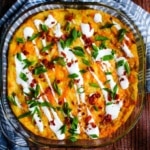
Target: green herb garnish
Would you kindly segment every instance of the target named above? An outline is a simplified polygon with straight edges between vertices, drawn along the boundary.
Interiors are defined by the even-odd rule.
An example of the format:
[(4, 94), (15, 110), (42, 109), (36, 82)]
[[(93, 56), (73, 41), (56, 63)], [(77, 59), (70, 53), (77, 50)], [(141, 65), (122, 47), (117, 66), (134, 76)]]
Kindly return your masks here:
[(63, 134), (66, 132), (67, 128), (67, 126), (66, 125), (62, 125), (59, 130), (60, 130), (62, 135)]
[(42, 31), (47, 32), (48, 30), (48, 29), (47, 25), (43, 24), (40, 25)]
[(16, 42), (19, 43), (24, 43), (24, 39), (19, 37), (17, 39), (16, 37)]
[(90, 64), (90, 61), (84, 58), (83, 57), (82, 61), (85, 65), (90, 66), (91, 62)]
[(102, 57), (103, 62), (104, 61), (108, 61), (113, 59), (115, 57), (112, 55), (106, 55)]
[(28, 79), (26, 74), (22, 72), (19, 74), (19, 76), (23, 81), (27, 81)]
[(78, 74), (74, 73), (73, 74), (69, 74), (68, 77), (72, 79), (79, 77), (78, 76)]
[(92, 87), (99, 88), (99, 85), (96, 83), (90, 83), (88, 84)]
[(94, 139), (98, 138), (98, 135), (94, 134), (89, 135), (90, 137), (90, 138)]
[(118, 38), (121, 43), (122, 41), (123, 40), (126, 33), (127, 32), (126, 29), (123, 28), (119, 30), (118, 33)]
[(98, 35), (98, 36), (95, 37), (95, 40), (98, 41), (104, 41), (109, 39), (107, 37)]
[(34, 72), (32, 72), (36, 75), (39, 75), (46, 72), (48, 70), (44, 67), (46, 66), (40, 65), (39, 65), (34, 68)]
[(65, 59), (64, 61), (64, 57), (59, 57), (59, 56), (55, 58), (51, 61), (55, 64), (55, 63), (60, 65), (62, 66), (65, 66), (66, 64)]
[(44, 52), (51, 49), (53, 45), (53, 43), (51, 43), (49, 44), (44, 47), (43, 47), (41, 51)]
[(14, 105), (17, 106), (16, 99), (15, 98), (16, 94), (14, 92), (11, 94), (12, 95), (7, 97), (10, 102)]
[(22, 61), (22, 58), (21, 53), (17, 53), (16, 56), (19, 61)]
[(29, 111), (27, 112), (26, 112), (18, 116), (17, 118), (20, 119), (30, 116), (31, 116), (31, 112)]
[(101, 27), (101, 29), (110, 28), (115, 24), (112, 23), (107, 23)]
[(71, 108), (69, 106), (68, 102), (65, 102), (63, 105), (62, 109), (65, 115), (66, 114), (68, 116), (70, 116)]
[(40, 36), (40, 33), (36, 33), (34, 34), (30, 37), (28, 39), (29, 41), (33, 41), (35, 39)]
[(54, 91), (59, 95), (61, 95), (61, 91), (59, 87), (58, 86), (57, 82), (55, 81), (54, 80), (53, 85)]
[(83, 48), (78, 46), (76, 47), (75, 47), (71, 50), (76, 56), (80, 56), (83, 57), (85, 53), (84, 52)]

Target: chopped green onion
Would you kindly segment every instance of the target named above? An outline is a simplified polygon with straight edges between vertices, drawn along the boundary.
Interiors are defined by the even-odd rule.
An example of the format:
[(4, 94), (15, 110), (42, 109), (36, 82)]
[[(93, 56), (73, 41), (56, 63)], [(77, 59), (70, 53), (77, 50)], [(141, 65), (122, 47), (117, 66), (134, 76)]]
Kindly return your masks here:
[(35, 75), (39, 75), (46, 72), (48, 70), (42, 65), (38, 65), (40, 66), (35, 67), (34, 72)]
[(32, 41), (41, 35), (39, 34), (41, 33), (37, 33), (33, 34), (30, 38), (29, 36), (29, 39), (27, 40)]
[(96, 58), (98, 54), (98, 50), (99, 50), (97, 46), (93, 44), (92, 45), (92, 54), (91, 52), (92, 57), (96, 59)]
[(54, 80), (53, 85), (54, 91), (59, 95), (61, 95), (61, 91), (59, 87), (58, 86), (57, 82), (55, 81)]
[(99, 35), (95, 37), (95, 40), (98, 41), (103, 41), (108, 40), (108, 38), (103, 36), (101, 36)]
[(19, 76), (23, 81), (27, 81), (28, 79), (26, 74), (21, 72), (19, 75)]
[(24, 43), (24, 39), (22, 38), (18, 38), (20, 37), (16, 38), (16, 42), (19, 43)]
[(98, 135), (94, 134), (88, 135), (91, 136), (89, 137), (93, 139), (98, 138)]
[(63, 134), (66, 132), (67, 128), (67, 126), (66, 125), (62, 125), (59, 130), (60, 130), (62, 135)]
[(124, 64), (125, 69), (128, 75), (129, 73), (130, 75), (130, 68), (128, 63), (126, 61)]
[(68, 77), (72, 79), (79, 77), (78, 76), (78, 74), (74, 73), (73, 74), (69, 74)]
[(115, 24), (112, 23), (107, 23), (101, 27), (101, 29), (110, 28)]
[(47, 32), (48, 30), (48, 29), (47, 25), (43, 24), (40, 25), (40, 26), (42, 30), (42, 31)]
[(75, 47), (71, 50), (75, 55), (83, 57), (85, 53), (84, 52), (83, 48), (78, 46), (76, 47)]
[(68, 102), (65, 102), (63, 105), (62, 109), (65, 115), (66, 114), (68, 116), (70, 116), (71, 108), (69, 106)]
[(21, 53), (17, 53), (16, 56), (19, 61), (22, 61)]
[(23, 62), (25, 64), (23, 68), (23, 69), (27, 68), (32, 65), (33, 65), (34, 62), (32, 61), (27, 60), (29, 59), (24, 59)]
[(90, 66), (90, 61), (86, 59), (83, 58), (82, 61), (85, 65)]
[(119, 30), (118, 33), (118, 38), (121, 43), (122, 41), (123, 40), (126, 33), (127, 32), (126, 29), (123, 28)]
[(31, 112), (29, 111), (27, 112), (26, 112), (18, 116), (17, 118), (20, 119), (27, 117), (27, 116), (31, 116)]
[(90, 83), (88, 84), (92, 87), (99, 88), (99, 85), (96, 83)]
[(53, 43), (51, 43), (42, 48), (42, 52), (44, 52), (48, 50), (50, 50), (53, 45)]
[(15, 97), (16, 94), (14, 92), (11, 94), (12, 95), (7, 97), (10, 102), (14, 105), (17, 106), (16, 100)]
[(65, 66), (66, 64), (65, 59), (64, 61), (64, 57), (59, 57), (59, 56), (55, 58), (51, 61), (54, 63), (58, 64), (62, 66)]
[(115, 57), (112, 55), (106, 55), (102, 57), (103, 62), (104, 61), (108, 61), (113, 59)]

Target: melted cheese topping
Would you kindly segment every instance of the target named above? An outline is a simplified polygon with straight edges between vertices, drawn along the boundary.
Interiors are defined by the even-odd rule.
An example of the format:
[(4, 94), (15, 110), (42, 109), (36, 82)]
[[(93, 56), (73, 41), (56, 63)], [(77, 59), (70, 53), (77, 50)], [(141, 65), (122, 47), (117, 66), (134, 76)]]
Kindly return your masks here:
[(107, 137), (114, 133), (121, 125), (122, 122), (125, 122), (132, 111), (137, 97), (137, 86), (138, 80), (137, 76), (138, 64), (138, 58), (136, 46), (132, 34), (128, 27), (124, 26), (122, 22), (106, 13), (96, 10), (55, 9), (42, 12), (31, 17), (21, 25), (14, 35), (10, 44), (8, 60), (8, 95), (12, 110), (19, 120), (25, 127), (36, 135), (51, 139), (59, 140), (68, 139), (72, 140), (93, 138), (94, 139)]

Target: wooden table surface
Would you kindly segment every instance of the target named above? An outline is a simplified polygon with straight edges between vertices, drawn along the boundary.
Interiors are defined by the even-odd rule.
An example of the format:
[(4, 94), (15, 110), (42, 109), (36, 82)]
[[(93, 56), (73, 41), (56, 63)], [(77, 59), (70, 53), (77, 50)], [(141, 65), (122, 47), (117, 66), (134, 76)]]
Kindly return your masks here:
[[(129, 134), (114, 144), (111, 145), (104, 148), (96, 148), (92, 150), (150, 150), (150, 94), (147, 94), (146, 97), (146, 101), (145, 106), (139, 121)], [(0, 0), (0, 18), (8, 9), (16, 0)], [(135, 3), (139, 5), (144, 9), (150, 13), (150, 0), (133, 0)], [(48, 150), (57, 150), (60, 148), (48, 148), (50, 149), (45, 149)], [(63, 148), (60, 150), (70, 150), (70, 148)], [(36, 146), (35, 150), (42, 150), (44, 149), (38, 148)], [(80, 150), (82, 149), (76, 148), (71, 148), (74, 150)]]

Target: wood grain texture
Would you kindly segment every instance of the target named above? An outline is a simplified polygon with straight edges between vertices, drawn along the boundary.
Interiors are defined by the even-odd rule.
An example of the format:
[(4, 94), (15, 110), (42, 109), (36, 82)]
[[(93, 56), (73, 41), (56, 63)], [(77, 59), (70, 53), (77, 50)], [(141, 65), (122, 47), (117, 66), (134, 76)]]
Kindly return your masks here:
[[(141, 116), (137, 124), (136, 125), (129, 134), (128, 134), (123, 138), (114, 144), (111, 145), (104, 148), (96, 148), (91, 150), (150, 150), (150, 94), (147, 94), (146, 99), (145, 106)], [(0, 0), (0, 18), (8, 9), (16, 0)], [(139, 5), (144, 9), (149, 12), (150, 12), (150, 0), (133, 0), (135, 3)], [(31, 150), (58, 150), (61, 148), (46, 148), (32, 147)], [(63, 148), (60, 150), (85, 150), (83, 149), (75, 148), (69, 149), (71, 148)], [(85, 149), (88, 150), (90, 149)]]

